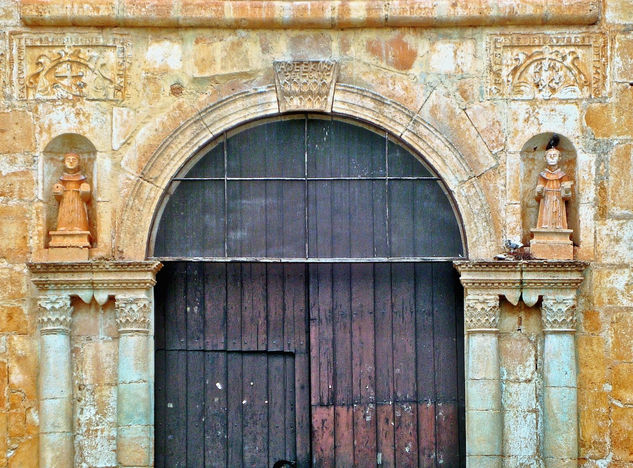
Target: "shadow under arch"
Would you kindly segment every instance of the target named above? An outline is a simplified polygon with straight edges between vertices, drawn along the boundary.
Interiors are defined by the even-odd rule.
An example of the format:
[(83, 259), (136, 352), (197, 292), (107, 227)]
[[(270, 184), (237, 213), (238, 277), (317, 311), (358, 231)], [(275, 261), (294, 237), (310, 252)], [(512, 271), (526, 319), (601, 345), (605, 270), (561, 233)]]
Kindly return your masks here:
[[(184, 165), (212, 140), (225, 132), (254, 120), (283, 115), (279, 110), (275, 85), (263, 87), (234, 94), (211, 105), (184, 122), (163, 141), (149, 159), (135, 179), (120, 214), (116, 239), (116, 257), (122, 259), (141, 260), (146, 258), (154, 219), (160, 215), (159, 210), (170, 182), (182, 169)], [(435, 129), (413, 111), (372, 91), (347, 84), (338, 83), (335, 88), (332, 115), (368, 123), (377, 128), (387, 131), (426, 161), (436, 174), (443, 180), (462, 223), (465, 236), (465, 248), (469, 258), (481, 258), (490, 257), (495, 253), (496, 239), (492, 221), (492, 214), (482, 187), (470, 165), (466, 156), (461, 153)]]

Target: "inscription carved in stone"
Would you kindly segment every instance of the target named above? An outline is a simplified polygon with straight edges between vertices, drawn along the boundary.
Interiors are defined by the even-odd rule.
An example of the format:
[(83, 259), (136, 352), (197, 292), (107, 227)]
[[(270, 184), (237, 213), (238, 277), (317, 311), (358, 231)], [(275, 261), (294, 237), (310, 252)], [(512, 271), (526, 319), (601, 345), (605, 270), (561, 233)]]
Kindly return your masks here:
[(558, 297), (544, 296), (542, 304), (542, 320), (544, 329), (565, 330), (575, 330), (576, 326), (575, 301), (574, 297)]
[(12, 69), (17, 97), (24, 100), (37, 99), (63, 99), (84, 98), (90, 100), (121, 100), (125, 97), (127, 69), (129, 65), (130, 44), (124, 36), (105, 36), (101, 34), (74, 34), (68, 35), (46, 34), (11, 34)]
[(281, 112), (300, 110), (316, 110), (329, 112), (331, 110), (338, 66), (337, 62), (325, 60), (327, 61), (284, 61), (274, 62), (277, 92)]
[(465, 330), (488, 329), (497, 329), (499, 317), (499, 295), (488, 295), (470, 294), (465, 298), (464, 317)]
[(147, 333), (149, 329), (151, 308), (148, 297), (141, 297), (117, 296), (115, 301), (116, 321), (120, 333)]
[(489, 40), (489, 80), (486, 93), (491, 97), (509, 97), (515, 99), (573, 99), (602, 96), (605, 92), (606, 72), (606, 54), (607, 38), (601, 34), (551, 35), (542, 34), (530, 35), (513, 34), (493, 36)]
[(72, 308), (69, 295), (46, 295), (40, 297), (38, 301), (40, 312), (38, 319), (41, 329), (41, 334), (69, 333), (71, 324)]

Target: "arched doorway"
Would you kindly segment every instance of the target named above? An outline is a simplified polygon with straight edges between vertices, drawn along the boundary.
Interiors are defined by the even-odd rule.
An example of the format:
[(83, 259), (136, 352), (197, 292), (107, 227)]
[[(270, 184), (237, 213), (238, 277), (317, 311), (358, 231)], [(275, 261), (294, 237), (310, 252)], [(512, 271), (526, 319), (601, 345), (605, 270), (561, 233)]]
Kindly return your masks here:
[(166, 263), (156, 286), (156, 466), (271, 466), (279, 459), (296, 460), (299, 466), (410, 466), (465, 466), (464, 437), (462, 292), (450, 261), (464, 254), (461, 228), (441, 181), (416, 157), (384, 132), (320, 116), (299, 115), (240, 128), (215, 140), (173, 180), (155, 236), (154, 255)]

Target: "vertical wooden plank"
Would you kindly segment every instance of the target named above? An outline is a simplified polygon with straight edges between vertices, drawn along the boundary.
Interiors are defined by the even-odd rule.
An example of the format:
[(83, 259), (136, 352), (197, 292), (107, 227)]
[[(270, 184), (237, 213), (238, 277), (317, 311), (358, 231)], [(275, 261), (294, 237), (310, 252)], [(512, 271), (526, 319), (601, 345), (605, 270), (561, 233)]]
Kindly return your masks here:
[(265, 251), (264, 255), (268, 257), (279, 257), (283, 256), (283, 239), (284, 241), (283, 231), (284, 220), (283, 217), (284, 209), (283, 186), (288, 182), (270, 181), (264, 182), (265, 204), (263, 212), (260, 215), (261, 219), (257, 219), (257, 224), (265, 224), (263, 234), (265, 238)]
[(395, 417), (396, 465), (413, 466), (418, 464), (418, 445), (417, 422), (415, 366), (414, 361), (415, 351), (415, 304), (414, 269), (412, 264), (392, 264), (392, 282), (394, 369)]
[(204, 321), (205, 341), (204, 345), (206, 350), (226, 350), (227, 308), (227, 287), (226, 274), (227, 268), (226, 264), (204, 263), (203, 269), (204, 273)]
[[(283, 354), (272, 353), (268, 355), (268, 364), (267, 368), (268, 376), (268, 432), (267, 436), (268, 456), (268, 462), (267, 466), (272, 467), (277, 460), (281, 459), (285, 459), (286, 449), (286, 445), (289, 441), (286, 437), (286, 424), (287, 420), (285, 394), (286, 382), (284, 357)], [(294, 421), (294, 413), (292, 416)]]
[(289, 460), (296, 460), (296, 442), (297, 438), (296, 423), (296, 414), (297, 410), (296, 403), (296, 390), (295, 357), (289, 354), (283, 355), (284, 375), (284, 386), (283, 384), (285, 406), (284, 411), (285, 416), (284, 421), (285, 429), (280, 431), (280, 437), (282, 434), (285, 444), (285, 455), (284, 459)]
[(173, 266), (172, 262), (165, 262), (162, 269), (157, 273), (157, 286), (154, 290), (154, 336), (155, 350), (164, 350), (166, 345), (165, 338), (165, 315), (166, 301), (168, 300), (169, 292), (167, 285), (171, 284), (173, 279), (171, 273)]
[(165, 467), (186, 468), (186, 438), (187, 434), (186, 405), (187, 386), (186, 371), (187, 362), (186, 357), (186, 351), (166, 351), (166, 383), (166, 391), (165, 438)]
[(351, 264), (352, 349), (352, 394), (354, 405), (354, 456), (357, 466), (366, 466), (367, 461), (375, 465), (376, 449), (375, 379), (375, 365), (374, 357), (375, 353), (374, 332), (374, 274), (372, 264)]
[(375, 264), (375, 293), (374, 297), (375, 305), (375, 338), (376, 380), (377, 420), (377, 452), (381, 454), (381, 459), (383, 466), (391, 467), (395, 466), (395, 455), (394, 446), (395, 426), (393, 406), (394, 389), (393, 384), (394, 379), (393, 370), (393, 341), (391, 287), (391, 265), (387, 263)]
[[(423, 401), (418, 404), (418, 426), (419, 448), (419, 466), (425, 468), (432, 468), (436, 466), (437, 459), (436, 454), (436, 405), (434, 401)], [(456, 465), (446, 465), (449, 466), (458, 466)]]
[(333, 227), (332, 232), (332, 256), (340, 258), (349, 257), (351, 253), (350, 216), (350, 211), (352, 208), (350, 202), (350, 181), (335, 181), (331, 183), (332, 185), (332, 197), (333, 201), (331, 222)]
[[(458, 461), (451, 454), (459, 454), (459, 439), (457, 407), (458, 398), (457, 375), (457, 343), (454, 314), (455, 308), (455, 300), (452, 285), (453, 281), (452, 270), (447, 264), (433, 265), (434, 315), (435, 356), (437, 405), (436, 427), (437, 441), (437, 458)], [(453, 372), (448, 372), (449, 368)]]
[[(435, 379), (433, 305), (433, 266), (429, 263), (415, 264), (415, 295), (416, 317), (415, 327), (416, 331), (416, 362), (418, 417), (419, 465), (423, 467), (435, 467), (436, 455), (435, 412), (436, 404)], [(452, 369), (444, 369), (445, 372), (452, 372)]]
[(281, 242), (282, 246), (281, 255), (285, 257), (306, 257), (306, 240), (307, 236), (305, 218), (306, 203), (305, 186), (305, 182), (283, 182), (282, 187), (281, 201), (282, 207), (282, 236), (275, 241)]
[(186, 281), (183, 279), (186, 278), (186, 262), (174, 262), (173, 274), (176, 279), (173, 284), (165, 306), (166, 313), (165, 318), (165, 323), (166, 333), (165, 337), (166, 349), (171, 350), (186, 349)]
[(437, 461), (447, 466), (460, 466), (460, 455), (458, 433), (458, 410), (456, 402), (437, 403), (436, 429), (437, 439)]
[(334, 449), (336, 466), (354, 466), (354, 418), (352, 405), (338, 404), (334, 406)]
[(242, 437), (243, 429), (243, 382), (242, 353), (236, 352), (229, 352), (227, 355), (227, 375), (228, 379), (227, 390), (228, 423), (227, 454), (227, 466), (243, 466), (243, 441)]
[(284, 332), (287, 320), (293, 321), (291, 316), (287, 318), (284, 305), (284, 297), (285, 293), (284, 282), (284, 265), (280, 264), (269, 264), (267, 267), (266, 286), (267, 316), (267, 349), (270, 351), (280, 351), (284, 349)]
[[(243, 353), (243, 400), (242, 404), (243, 432), (243, 466), (265, 466), (268, 462), (268, 376), (266, 371), (267, 363), (266, 353)], [(280, 383), (270, 383), (274, 386)]]
[(227, 273), (226, 291), (227, 303), (226, 307), (227, 311), (227, 345), (229, 350), (242, 350), (242, 268), (241, 264), (235, 263), (229, 263), (226, 265)]
[(202, 377), (204, 376), (204, 364), (205, 356), (203, 351), (187, 351), (186, 356), (186, 455), (186, 467), (203, 466), (205, 461), (204, 454), (204, 407), (205, 381)]
[(372, 213), (373, 211), (373, 200), (372, 193), (373, 183), (370, 181), (355, 181), (349, 184), (349, 234), (351, 239), (349, 256), (359, 258), (371, 258), (374, 254), (374, 240), (373, 229), (374, 225)]
[(391, 180), (389, 183), (389, 222), (391, 249), (390, 255), (395, 257), (402, 256), (410, 256), (414, 254), (414, 241), (413, 208), (417, 202), (414, 200), (413, 183), (415, 182), (408, 180)]
[(335, 365), (334, 370), (334, 403), (339, 406), (344, 405), (351, 406), (353, 402), (352, 397), (352, 330), (350, 278), (350, 264), (334, 264), (332, 268), (332, 298), (333, 320), (334, 358)]
[(296, 449), (296, 454), (297, 466), (309, 466), (311, 453), (310, 426), (311, 428), (310, 413), (310, 368), (309, 355), (305, 353), (299, 353), (295, 355), (295, 391)]
[(331, 468), (335, 467), (334, 434), (334, 406), (327, 406), (317, 405), (312, 407), (312, 455), (313, 461), (312, 465), (316, 468)]
[(165, 442), (167, 405), (166, 398), (166, 351), (162, 350), (156, 350), (155, 355), (155, 381), (154, 385), (155, 399), (155, 454), (156, 468), (165, 468)]
[(300, 264), (288, 264), (284, 266), (284, 301), (286, 309), (286, 318), (284, 321), (284, 332), (285, 340), (284, 345), (286, 351), (307, 352), (307, 343), (306, 306), (306, 265)]
[(334, 182), (308, 181), (308, 193), (309, 209), (308, 213), (309, 229), (308, 235), (309, 241), (309, 257), (321, 257), (325, 258), (334, 256), (333, 243), (333, 233), (335, 225), (332, 220), (334, 207), (334, 204), (339, 201), (334, 199)]
[(186, 273), (187, 288), (186, 307), (187, 340), (186, 349), (191, 350), (199, 350), (203, 349), (204, 341), (204, 309), (202, 301), (204, 297), (204, 283), (203, 264), (196, 262), (187, 262)]
[(266, 290), (267, 282), (267, 269), (265, 264), (257, 263), (251, 264), (252, 272), (252, 283), (250, 287), (253, 300), (253, 315), (252, 320), (256, 327), (256, 332), (254, 345), (256, 350), (265, 351), (267, 348), (268, 339), (267, 334), (267, 294)]
[(332, 298), (333, 292), (332, 265), (324, 264), (309, 265), (312, 273), (310, 277), (310, 301), (312, 326), (311, 331), (315, 328), (316, 333), (312, 334), (315, 353), (311, 353), (316, 362), (311, 363), (313, 388), (312, 398), (313, 404), (328, 405), (334, 403), (334, 364), (333, 341), (333, 311)]
[(228, 387), (227, 374), (227, 352), (207, 352), (204, 363), (205, 391), (205, 419), (204, 423), (205, 445), (205, 466), (211, 468), (223, 468), (227, 466), (228, 419), (227, 406), (227, 391)]

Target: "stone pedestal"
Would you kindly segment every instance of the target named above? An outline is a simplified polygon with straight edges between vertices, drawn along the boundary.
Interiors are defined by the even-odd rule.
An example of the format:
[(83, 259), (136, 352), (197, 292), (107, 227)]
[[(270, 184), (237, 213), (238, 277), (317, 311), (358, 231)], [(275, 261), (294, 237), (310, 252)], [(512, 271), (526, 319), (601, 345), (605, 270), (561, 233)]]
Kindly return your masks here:
[(530, 242), (530, 252), (536, 258), (542, 259), (565, 260), (573, 260), (573, 244), (569, 237), (574, 230), (568, 229), (548, 229), (538, 228), (531, 230), (533, 238)]
[(48, 247), (67, 247), (90, 248), (90, 231), (50, 231), (51, 240)]

